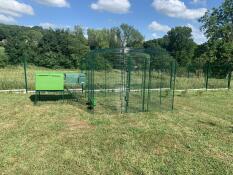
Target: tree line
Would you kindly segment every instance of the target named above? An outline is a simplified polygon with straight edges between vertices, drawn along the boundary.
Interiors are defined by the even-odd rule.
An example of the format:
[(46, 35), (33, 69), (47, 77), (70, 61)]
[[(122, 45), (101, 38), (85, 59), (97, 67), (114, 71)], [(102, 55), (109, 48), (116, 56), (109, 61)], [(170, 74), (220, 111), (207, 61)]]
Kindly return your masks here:
[(8, 64), (13, 65), (19, 65), (25, 58), (28, 63), (49, 68), (80, 68), (82, 60), (89, 51), (91, 50), (107, 48), (134, 47), (142, 47), (144, 39), (140, 32), (133, 27), (126, 24), (123, 24), (119, 27), (98, 30), (94, 29), (87, 29), (88, 40), (85, 36), (83, 28), (79, 26), (75, 26), (73, 30), (67, 29), (44, 29), (38, 26), (32, 27), (9, 25), (0, 24), (0, 66), (3, 67)]
[[(51, 68), (80, 68), (86, 54), (95, 49), (114, 48), (128, 47), (135, 48), (152, 48), (156, 50), (157, 58), (168, 59), (174, 58), (181, 67), (187, 67), (193, 69), (196, 67), (201, 67), (207, 63), (221, 65), (232, 65), (233, 61), (233, 0), (224, 0), (224, 2), (217, 8), (210, 10), (198, 21), (202, 23), (202, 29), (208, 39), (206, 43), (199, 45), (195, 43), (192, 37), (192, 29), (188, 27), (176, 27), (170, 30), (164, 37), (148, 41), (144, 41), (144, 38), (140, 32), (132, 26), (125, 24), (109, 29), (102, 29), (98, 30), (94, 29), (88, 29), (86, 38), (83, 28), (79, 26), (75, 26), (73, 30), (67, 29), (44, 29), (38, 26), (33, 27), (29, 27), (10, 25), (0, 25), (0, 67), (3, 67), (7, 65), (15, 65), (20, 64), (25, 57), (29, 64)], [(103, 60), (99, 57), (96, 64), (101, 67)]]

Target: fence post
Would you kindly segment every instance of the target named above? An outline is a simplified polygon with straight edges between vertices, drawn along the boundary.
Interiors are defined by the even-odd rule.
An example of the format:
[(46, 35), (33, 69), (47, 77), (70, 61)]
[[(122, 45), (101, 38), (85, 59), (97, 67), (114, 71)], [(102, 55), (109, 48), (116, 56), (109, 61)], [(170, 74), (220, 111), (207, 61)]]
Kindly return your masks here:
[(228, 89), (232, 88), (231, 87), (231, 78), (232, 72), (230, 70), (228, 77)]
[(151, 70), (152, 72), (151, 67), (151, 62), (150, 58), (148, 58), (149, 62), (148, 61), (149, 66), (148, 71), (149, 71), (148, 84), (148, 88), (147, 86), (148, 92), (147, 92), (148, 94), (147, 97), (148, 95), (147, 100), (147, 113), (149, 110), (150, 97), (151, 83), (151, 75), (152, 77), (151, 72), (152, 74)]
[(208, 89), (208, 85), (209, 77), (209, 73), (210, 63), (208, 61), (206, 71), (206, 81), (205, 84), (206, 82), (205, 86), (207, 92)]
[(177, 69), (176, 65), (177, 67), (175, 60), (173, 63), (173, 73), (172, 71), (173, 77), (173, 81), (172, 96), (172, 112), (174, 109), (174, 105), (175, 95), (175, 91), (176, 77)]
[(175, 63), (171, 62), (170, 65), (170, 84), (169, 85), (171, 90), (172, 86), (173, 74), (173, 64)]
[(124, 62), (124, 64), (127, 64), (123, 66), (125, 66), (126, 71), (125, 69), (127, 75), (126, 76), (126, 80), (124, 80), (125, 92), (126, 93), (125, 96), (125, 112), (128, 113), (129, 103), (130, 90), (131, 82), (131, 70), (130, 68), (131, 64), (131, 60), (130, 60), (131, 58), (125, 55), (125, 47), (123, 50)]
[(147, 69), (147, 59), (145, 59), (144, 62), (144, 71), (143, 76), (142, 89), (143, 87), (142, 92), (142, 112), (145, 112), (145, 95), (146, 91), (145, 93), (146, 87), (146, 81), (147, 75), (146, 77)]
[[(159, 71), (160, 77), (160, 111), (162, 111), (162, 65)], [(171, 71), (171, 73), (172, 73), (172, 72)], [(171, 76), (172, 76), (172, 75), (171, 74)]]
[(106, 64), (107, 60), (105, 60), (105, 81), (104, 79), (105, 83), (105, 88), (104, 86), (105, 90), (105, 98), (107, 95), (107, 62)]
[(28, 88), (27, 75), (27, 67), (26, 58), (24, 55), (24, 74), (25, 84), (25, 88), (27, 94), (28, 92)]

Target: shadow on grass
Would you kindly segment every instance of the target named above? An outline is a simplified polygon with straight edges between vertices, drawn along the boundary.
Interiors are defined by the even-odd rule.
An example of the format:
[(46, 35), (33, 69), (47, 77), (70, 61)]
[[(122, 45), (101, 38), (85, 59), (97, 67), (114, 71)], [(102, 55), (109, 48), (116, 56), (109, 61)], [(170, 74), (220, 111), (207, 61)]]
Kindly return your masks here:
[(218, 125), (217, 124), (213, 122), (209, 121), (204, 121), (198, 120), (199, 123), (210, 126), (214, 127)]
[(233, 125), (228, 128), (230, 128), (230, 132), (233, 133)]
[[(43, 102), (48, 101), (58, 101), (69, 100), (73, 100), (71, 101), (77, 100), (76, 98), (69, 94), (60, 95), (56, 95), (52, 94), (54, 95), (42, 94), (39, 96), (37, 96), (37, 100), (38, 102), (41, 101), (45, 101)], [(32, 102), (35, 102), (36, 96), (37, 95), (32, 95), (29, 97)]]
[[(66, 94), (62, 95), (58, 94), (41, 94), (39, 98), (39, 96), (37, 96), (37, 103), (40, 102), (59, 102), (59, 101), (67, 103), (71, 105), (77, 106), (79, 108), (88, 112), (89, 113), (93, 114), (94, 110), (89, 108), (84, 97), (78, 97), (71, 94)], [(36, 95), (32, 95), (28, 98), (35, 104)]]

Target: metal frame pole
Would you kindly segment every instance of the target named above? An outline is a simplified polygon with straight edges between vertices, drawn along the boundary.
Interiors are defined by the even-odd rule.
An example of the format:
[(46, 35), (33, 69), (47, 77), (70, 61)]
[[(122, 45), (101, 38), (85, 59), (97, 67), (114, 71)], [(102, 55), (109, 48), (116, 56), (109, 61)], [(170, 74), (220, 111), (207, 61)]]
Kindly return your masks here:
[(107, 62), (106, 64), (107, 61), (105, 57), (105, 98), (107, 95)]
[(176, 76), (177, 66), (176, 68), (176, 63), (174, 60), (173, 65), (173, 88), (172, 92), (173, 90), (172, 95), (172, 112), (174, 110), (174, 106), (175, 94), (175, 88)]
[(131, 82), (131, 73), (130, 62), (131, 64), (130, 56), (128, 56), (126, 61), (127, 66), (126, 70), (127, 74), (126, 81), (126, 88), (125, 86), (126, 92), (125, 100), (126, 104), (125, 106), (125, 110), (126, 114), (128, 112), (129, 102), (129, 97)]
[(161, 65), (159, 73), (160, 75), (160, 112), (162, 109), (162, 67)]
[(149, 78), (148, 82), (149, 80), (148, 85), (148, 91), (147, 104), (147, 113), (149, 110), (149, 105), (151, 100), (151, 96), (149, 95), (151, 95), (150, 91), (151, 87), (151, 77), (152, 79), (151, 75), (152, 77), (151, 72), (151, 61), (149, 57), (149, 70), (148, 68), (149, 74)]
[(228, 91), (231, 87), (231, 81), (232, 71), (230, 71), (228, 75)]
[(142, 81), (143, 85), (143, 88), (142, 99), (143, 97), (142, 102), (142, 112), (146, 111), (145, 110), (145, 95), (146, 83), (146, 79), (147, 65), (147, 61), (145, 58), (144, 63), (144, 69), (143, 82)]
[(170, 89), (172, 89), (172, 85), (173, 77), (173, 62), (171, 62), (170, 65)]
[(206, 71), (206, 83), (205, 86), (207, 92), (208, 89), (209, 75), (209, 73), (210, 63), (208, 61)]
[(27, 65), (25, 55), (24, 57), (24, 74), (25, 84), (25, 88), (27, 94), (28, 92), (28, 88), (27, 75)]

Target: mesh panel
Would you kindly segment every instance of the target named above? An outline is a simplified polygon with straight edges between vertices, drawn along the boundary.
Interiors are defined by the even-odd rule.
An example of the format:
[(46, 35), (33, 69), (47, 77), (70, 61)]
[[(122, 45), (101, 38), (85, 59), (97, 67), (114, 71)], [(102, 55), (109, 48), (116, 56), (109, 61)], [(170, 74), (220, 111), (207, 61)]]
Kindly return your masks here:
[(91, 108), (95, 108), (95, 112), (101, 111), (112, 112), (139, 112), (150, 111), (167, 110), (172, 109), (174, 81), (175, 70), (173, 69), (174, 61), (172, 60), (160, 60), (155, 58), (154, 55), (153, 50), (137, 49), (109, 49), (105, 50), (100, 50), (93, 52), (88, 55), (86, 65), (87, 69), (88, 83), (87, 90), (88, 102)]

